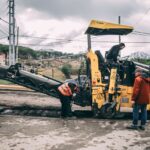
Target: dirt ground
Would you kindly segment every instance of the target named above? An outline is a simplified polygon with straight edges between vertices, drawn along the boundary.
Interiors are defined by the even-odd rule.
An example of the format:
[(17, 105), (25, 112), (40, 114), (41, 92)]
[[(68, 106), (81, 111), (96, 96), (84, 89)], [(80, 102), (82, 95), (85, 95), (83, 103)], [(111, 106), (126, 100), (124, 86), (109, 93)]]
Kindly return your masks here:
[[(69, 118), (65, 119), (61, 118), (39, 117), (24, 116), (6, 115), (0, 115), (0, 150), (62, 150), (122, 150), (150, 150), (150, 121), (147, 122), (146, 130), (144, 131), (139, 130), (133, 131), (126, 129), (126, 126), (130, 125), (131, 121), (130, 119), (108, 120), (104, 119), (84, 118)], [(59, 101), (55, 99), (45, 95), (39, 93), (25, 92), (18, 92), (0, 91), (0, 104), (18, 105), (27, 104), (40, 106), (45, 107), (43, 106), (51, 105), (60, 107)], [(80, 109), (75, 106), (74, 108)]]

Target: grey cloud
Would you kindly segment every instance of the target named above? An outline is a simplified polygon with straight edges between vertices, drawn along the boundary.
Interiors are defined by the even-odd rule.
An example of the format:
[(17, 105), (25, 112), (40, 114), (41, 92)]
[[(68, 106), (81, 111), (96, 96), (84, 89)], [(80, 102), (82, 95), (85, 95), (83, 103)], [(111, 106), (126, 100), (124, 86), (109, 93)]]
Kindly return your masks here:
[(3, 20), (0, 19), (0, 37), (3, 37), (8, 35), (8, 24), (4, 21), (8, 21), (7, 18), (8, 11), (7, 8), (7, 4), (8, 6), (7, 1), (4, 0), (0, 0), (0, 18), (3, 18), (1, 19)]
[(0, 16), (3, 17), (1, 16), (6, 16), (8, 13), (8, 9), (7, 11), (8, 4), (6, 0), (0, 0)]
[(83, 30), (84, 29), (81, 29), (77, 31), (75, 30), (71, 31), (70, 33), (64, 34), (61, 36), (60, 34), (60, 37), (65, 37), (66, 41), (68, 39), (73, 39), (79, 36), (80, 34), (81, 36), (81, 34)]
[(45, 37), (48, 37), (48, 34), (44, 34), (46, 35), (40, 36), (40, 38), (34, 38), (34, 36), (35, 35), (31, 35), (31, 37), (33, 36), (33, 38), (30, 39), (29, 42), (30, 43), (34, 43), (36, 45), (37, 43), (37, 45), (41, 44), (45, 41), (46, 41)]
[(45, 40), (41, 41), (44, 42), (42, 41), (46, 42), (47, 45), (54, 46), (66, 44), (73, 42), (71, 41), (73, 40), (80, 35), (81, 35), (81, 33), (82, 29), (77, 31), (75, 30), (70, 32), (66, 34), (63, 34), (59, 36), (58, 41), (57, 39), (54, 41), (49, 42), (49, 40), (48, 40), (43, 41)]
[(110, 16), (116, 16), (121, 15), (125, 17), (127, 17), (133, 13), (140, 11), (139, 7), (140, 8), (145, 6), (140, 6), (139, 2), (138, 2), (135, 0), (89, 0), (16, 0), (17, 4), (22, 7), (22, 11), (27, 8), (33, 8), (46, 14), (47, 15), (57, 18), (63, 18), (72, 16), (73, 17), (78, 17), (86, 19), (97, 18), (106, 18), (106, 15), (110, 20)]
[[(107, 20), (115, 22), (116, 21), (117, 23), (117, 17), (118, 15), (122, 16), (122, 23), (129, 24), (133, 24), (133, 26), (135, 26), (139, 18), (141, 21), (141, 17), (144, 19), (139, 23), (138, 24), (138, 30), (145, 32), (150, 32), (149, 29), (149, 23), (143, 24), (144, 20), (148, 16), (150, 12), (144, 16), (145, 11), (147, 10), (149, 6), (146, 2), (147, 1), (148, 2), (149, 0), (15, 0), (16, 2), (16, 14), (20, 14), (18, 13), (23, 12), (28, 8), (31, 8), (35, 10), (40, 13), (34, 18), (35, 19), (52, 19), (50, 18), (56, 19), (60, 19), (71, 18), (72, 21), (73, 19), (74, 18), (81, 18), (85, 20), (87, 22), (92, 19)], [(73, 39), (79, 35), (83, 31), (79, 29), (81, 31), (72, 31), (69, 33), (64, 31), (64, 34), (60, 35), (61, 38), (62, 36), (65, 40), (68, 39)], [(43, 40), (37, 40), (33, 39), (29, 42), (47, 43), (48, 44), (57, 45), (56, 41), (52, 42)], [(148, 41), (148, 38), (142, 36), (138, 36), (137, 38), (133, 37), (128, 40), (139, 41)], [(143, 16), (138, 16), (136, 21), (134, 18), (138, 14), (143, 14)], [(0, 16), (2, 13), (2, 17), (3, 15), (1, 9), (0, 10)], [(1, 6), (1, 1), (6, 1), (4, 0), (0, 0), (0, 8)], [(25, 29), (23, 30), (27, 30), (29, 29)], [(77, 19), (74, 19), (75, 20), (77, 21)]]

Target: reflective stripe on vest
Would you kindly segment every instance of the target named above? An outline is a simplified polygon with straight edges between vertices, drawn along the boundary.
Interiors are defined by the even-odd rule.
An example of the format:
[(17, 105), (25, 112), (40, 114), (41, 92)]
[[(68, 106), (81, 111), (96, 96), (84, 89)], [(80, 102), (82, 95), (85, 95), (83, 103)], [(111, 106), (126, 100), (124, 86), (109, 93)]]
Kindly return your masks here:
[(62, 84), (62, 85), (58, 87), (58, 89), (62, 95), (67, 96), (71, 96), (72, 94), (70, 87), (69, 88), (68, 83), (66, 83)]

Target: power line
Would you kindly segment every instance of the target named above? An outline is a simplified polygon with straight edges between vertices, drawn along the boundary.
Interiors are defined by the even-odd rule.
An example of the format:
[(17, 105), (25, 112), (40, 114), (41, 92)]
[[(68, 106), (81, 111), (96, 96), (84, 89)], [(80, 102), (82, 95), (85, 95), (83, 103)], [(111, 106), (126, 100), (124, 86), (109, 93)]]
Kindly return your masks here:
[(0, 37), (0, 39), (6, 39), (8, 37), (6, 36), (2, 37)]
[(8, 24), (10, 23), (0, 17), (0, 21), (1, 20), (6, 23)]
[(136, 26), (140, 24), (140, 23), (149, 12), (150, 10), (150, 8), (148, 8), (144, 13), (142, 17), (135, 23)]
[[(57, 41), (55, 42), (51, 42), (54, 43), (66, 43), (69, 42), (67, 43), (72, 42), (88, 42), (85, 40), (79, 40), (67, 39), (63, 39), (51, 38), (37, 37), (25, 36), (21, 36), (19, 37), (31, 38), (44, 39), (52, 39)], [(117, 43), (119, 42), (111, 41), (102, 41), (94, 40), (91, 42), (95, 42), (106, 43)], [(123, 42), (126, 43), (148, 43), (150, 42), (141, 41), (139, 42)], [(134, 33), (132, 34), (137, 34), (135, 33)]]
[(137, 33), (133, 33), (130, 35), (142, 36), (148, 36), (146, 37), (150, 36), (150, 35), (148, 35)]
[(150, 42), (140, 41), (136, 41), (138, 42), (123, 42), (126, 43), (134, 43), (138, 44), (143, 43), (143, 44), (148, 43), (150, 43)]
[[(64, 41), (62, 40), (66, 41), (71, 42), (69, 41), (74, 41), (83, 42), (84, 41), (85, 43), (85, 40), (80, 40), (76, 39), (78, 40), (72, 39), (66, 39), (64, 38), (65, 39), (61, 38), (45, 37), (35, 36), (24, 35), (20, 35), (20, 37), (25, 38), (29, 38), (42, 39), (50, 39)], [(134, 34), (144, 36), (150, 36), (150, 33), (147, 32), (135, 31), (132, 33), (130, 34)], [(93, 39), (96, 37), (92, 37)]]
[(136, 31), (134, 31), (134, 33), (145, 34), (146, 35), (150, 35), (150, 33), (146, 32)]
[(0, 26), (1, 30), (7, 34), (8, 34), (8, 30), (6, 29), (0, 24)]
[[(37, 47), (50, 47), (51, 46), (52, 47), (54, 45), (50, 45), (46, 44), (48, 45), (44, 44), (46, 45), (34, 44), (30, 44), (20, 43), (20, 46), (29, 46), (33, 47), (31, 46), (35, 47), (39, 46)], [(135, 45), (129, 46), (129, 45), (126, 47), (137, 47), (135, 48), (146, 47), (144, 46), (138, 45), (140, 46), (137, 45), (133, 46)], [(100, 47), (102, 48), (103, 46), (103, 48), (108, 47), (110, 46), (105, 46), (101, 45)], [(5, 43), (0, 43), (3, 44), (7, 44)], [(117, 43), (119, 42), (114, 42)], [(82, 45), (81, 47), (83, 47)], [(150, 42), (149, 41), (149, 43), (150, 43)], [(56, 45), (55, 44), (55, 46), (56, 46)], [(74, 46), (73, 45), (73, 47), (74, 47)]]
[[(20, 43), (20, 45), (24, 45), (33, 46), (55, 46), (52, 44), (37, 44), (27, 43), (29, 44), (24, 43)], [(146, 41), (139, 42), (141, 41), (137, 42), (130, 42), (126, 41), (128, 42), (124, 42), (122, 43), (133, 44), (149, 44), (150, 42), (144, 42)], [(96, 42), (109, 43), (117, 43), (119, 42), (105, 41), (98, 41)], [(62, 44), (66, 44), (64, 43), (57, 43), (56, 45)]]
[[(28, 38), (32, 38), (43, 39), (47, 39), (60, 40), (71, 41), (75, 41), (71, 39), (59, 38), (55, 38), (51, 37), (53, 38), (49, 37), (42, 37), (32, 36), (24, 35), (20, 35), (20, 37)], [(81, 40), (74, 40), (77, 41), (83, 41)]]
[[(0, 21), (1, 20), (7, 24), (10, 25), (9, 22), (0, 17)], [(14, 17), (15, 21), (14, 20), (15, 24), (14, 28), (17, 29), (16, 23), (16, 19)], [(6, 28), (7, 28), (7, 27), (6, 26)]]
[(1, 31), (4, 35), (8, 35), (8, 33), (0, 29), (0, 33)]
[(4, 24), (0, 24), (1, 28), (2, 28), (8, 31), (8, 27), (3, 25)]
[[(26, 36), (21, 36), (27, 38), (31, 38), (46, 39), (51, 39), (56, 40), (56, 42), (52, 42), (48, 44), (43, 45), (46, 46), (50, 46), (54, 45), (52, 46), (56, 45), (69, 43), (74, 42), (84, 42), (84, 43), (88, 41), (84, 40), (77, 40), (73, 39), (75, 40), (71, 39), (64, 39), (50, 38), (40, 37)], [(100, 43), (117, 43), (119, 42), (113, 41), (100, 41), (94, 40), (91, 42)], [(142, 43), (150, 43), (148, 40), (148, 42), (144, 41), (136, 41), (130, 42), (127, 41), (123, 43), (137, 43), (135, 44)], [(40, 44), (34, 44), (32, 43), (27, 45), (34, 45), (35, 46)], [(139, 32), (138, 34), (140, 34)], [(42, 44), (41, 46), (43, 46)]]

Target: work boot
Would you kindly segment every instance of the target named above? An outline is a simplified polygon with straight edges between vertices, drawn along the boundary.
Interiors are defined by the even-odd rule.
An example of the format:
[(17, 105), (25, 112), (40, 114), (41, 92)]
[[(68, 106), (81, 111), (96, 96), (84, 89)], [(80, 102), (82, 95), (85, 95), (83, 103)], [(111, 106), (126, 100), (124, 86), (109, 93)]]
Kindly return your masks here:
[(68, 112), (70, 113), (61, 113), (61, 118), (65, 118), (72, 117), (73, 116), (72, 112)]
[(140, 130), (145, 130), (145, 126), (142, 125), (140, 126), (139, 127)]
[(133, 125), (126, 127), (127, 129), (138, 130), (138, 126), (136, 125)]
[(70, 112), (65, 115), (68, 117), (72, 117), (74, 115), (72, 114), (74, 113)]

